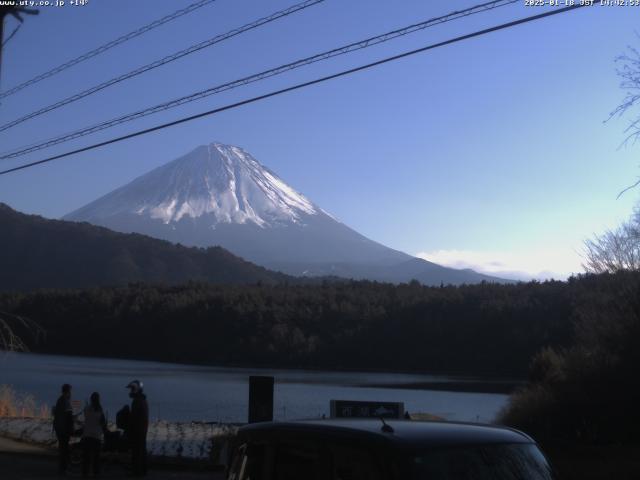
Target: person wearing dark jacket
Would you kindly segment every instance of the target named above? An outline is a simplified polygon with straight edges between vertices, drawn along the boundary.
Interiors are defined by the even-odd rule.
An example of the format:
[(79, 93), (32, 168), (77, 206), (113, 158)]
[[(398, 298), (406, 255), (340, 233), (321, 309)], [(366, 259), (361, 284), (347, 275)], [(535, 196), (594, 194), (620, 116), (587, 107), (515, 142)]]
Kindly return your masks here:
[(93, 392), (90, 398), (90, 403), (84, 408), (84, 424), (82, 436), (82, 474), (84, 478), (88, 477), (90, 470), (96, 476), (100, 474), (100, 452), (105, 431), (107, 428), (105, 416), (100, 401), (99, 393)]
[(127, 433), (131, 447), (132, 459), (132, 474), (135, 476), (144, 476), (147, 472), (147, 460), (146, 439), (148, 430), (149, 418), (149, 411), (146, 396), (143, 392), (143, 383), (135, 379), (125, 387), (130, 389), (129, 395), (132, 399), (131, 409), (129, 419), (129, 426)]
[(71, 384), (63, 384), (61, 390), (61, 394), (56, 403), (54, 409), (54, 428), (58, 443), (58, 470), (60, 474), (64, 475), (69, 465), (70, 457), (69, 443), (71, 435), (73, 434), (74, 421), (73, 412), (71, 404)]

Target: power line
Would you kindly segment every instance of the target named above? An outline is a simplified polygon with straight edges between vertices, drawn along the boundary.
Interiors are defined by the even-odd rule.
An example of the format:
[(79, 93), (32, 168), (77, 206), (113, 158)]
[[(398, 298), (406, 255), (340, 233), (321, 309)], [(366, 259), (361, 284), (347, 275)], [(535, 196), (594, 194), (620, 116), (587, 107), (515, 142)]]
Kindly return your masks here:
[(286, 93), (348, 75), (407, 57), (430, 50), (520, 25), (594, 4), (579, 4), (561, 8), (516, 20), (426, 46), (400, 54), (384, 58), (380, 60), (309, 81), (305, 82), (211, 110), (145, 129), (88, 146), (9, 169), (0, 172), (0, 176), (14, 172), (67, 157), (146, 134), (232, 109)]
[(4, 92), (0, 92), (0, 99), (10, 96), (25, 88), (57, 74), (75, 65), (107, 51), (108, 50), (139, 36), (162, 25), (216, 1), (217, 0), (200, 0), (196, 2), (139, 28), (127, 34), (121, 36), (86, 53), (68, 61), (31, 79), (24, 82)]
[(307, 0), (302, 2), (224, 33), (167, 56), (129, 72), (111, 79), (78, 93), (0, 126), (0, 132), (4, 131), (23, 122), (79, 100), (114, 85), (194, 53), (246, 32), (323, 2), (326, 0)]
[(22, 23), (19, 23), (14, 29), (8, 37), (2, 42), (1, 47), (5, 47), (9, 41), (13, 38), (20, 29), (22, 27)]
[(372, 37), (286, 64), (252, 75), (203, 90), (189, 95), (106, 121), (38, 143), (16, 149), (0, 154), (0, 160), (14, 158), (78, 138), (159, 112), (201, 99), (209, 96), (272, 77), (301, 67), (383, 43), (433, 26), (515, 3), (521, 0), (495, 0), (437, 17), (415, 24)]

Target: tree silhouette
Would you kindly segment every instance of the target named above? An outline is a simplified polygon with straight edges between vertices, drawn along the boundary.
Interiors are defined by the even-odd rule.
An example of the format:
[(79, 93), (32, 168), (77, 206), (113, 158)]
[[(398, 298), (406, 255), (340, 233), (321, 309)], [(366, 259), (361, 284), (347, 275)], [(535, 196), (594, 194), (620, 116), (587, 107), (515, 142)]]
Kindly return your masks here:
[(603, 234), (596, 236), (592, 239), (585, 241), (585, 261), (582, 265), (588, 273), (613, 273), (625, 270), (640, 271), (640, 210), (636, 209), (629, 221), (623, 223), (616, 229), (607, 231)]
[(23, 338), (23, 332), (31, 334), (37, 337), (43, 333), (43, 331), (38, 324), (27, 318), (21, 316), (8, 313), (0, 310), (0, 350), (9, 351), (30, 351)]

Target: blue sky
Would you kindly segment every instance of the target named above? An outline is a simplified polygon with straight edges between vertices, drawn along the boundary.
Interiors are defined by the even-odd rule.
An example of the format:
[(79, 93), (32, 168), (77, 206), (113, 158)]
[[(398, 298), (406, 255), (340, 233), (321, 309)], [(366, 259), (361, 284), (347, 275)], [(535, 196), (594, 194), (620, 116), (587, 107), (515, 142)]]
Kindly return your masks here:
[[(0, 177), (0, 200), (19, 210), (57, 218), (201, 144), (217, 141), (241, 146), (324, 209), (358, 231), (383, 244), (445, 264), (496, 273), (517, 272), (523, 276), (560, 277), (579, 270), (582, 240), (627, 218), (638, 197), (635, 191), (616, 199), (617, 194), (638, 177), (638, 148), (619, 148), (628, 118), (603, 122), (622, 97), (613, 59), (630, 44), (640, 44), (636, 36), (640, 7), (601, 7), (595, 6), (435, 50), (344, 78), (60, 161)], [(21, 146), (379, 33), (473, 5), (473, 1), (368, 0), (328, 1), (119, 85), (0, 134), (0, 151)], [(0, 121), (5, 122), (156, 59), (290, 5), (296, 1), (221, 0), (1, 101)], [(2, 91), (191, 2), (174, 0), (90, 0), (85, 7), (43, 8), (40, 16), (30, 18), (3, 50)], [(392, 42), (216, 96), (3, 164), (12, 166), (137, 129), (218, 106), (512, 19), (544, 11), (526, 6), (518, 4), (432, 28)], [(7, 20), (5, 31), (13, 30), (13, 20)]]

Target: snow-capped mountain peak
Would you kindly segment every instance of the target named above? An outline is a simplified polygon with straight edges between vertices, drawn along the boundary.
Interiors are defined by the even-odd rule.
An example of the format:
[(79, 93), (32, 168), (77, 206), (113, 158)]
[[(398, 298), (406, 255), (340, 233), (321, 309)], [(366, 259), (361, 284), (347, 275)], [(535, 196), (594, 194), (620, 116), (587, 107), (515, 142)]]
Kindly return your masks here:
[(220, 246), (245, 259), (265, 267), (296, 275), (325, 275), (398, 282), (416, 279), (428, 284), (455, 283), (473, 283), (492, 279), (473, 272), (452, 270), (411, 256), (368, 239), (326, 213), (241, 148), (216, 142), (195, 149), (189, 153), (149, 172), (104, 196), (65, 216), (66, 220), (87, 222), (125, 233), (135, 232), (188, 246), (203, 247)]
[(205, 146), (201, 146), (186, 155), (155, 169), (75, 212), (71, 215), (98, 217), (132, 213), (161, 221), (166, 224), (179, 221), (184, 218), (197, 218), (207, 215), (212, 227), (220, 223), (253, 224), (263, 227), (287, 223), (301, 223), (305, 215), (317, 215), (321, 210), (241, 148), (216, 142)]

